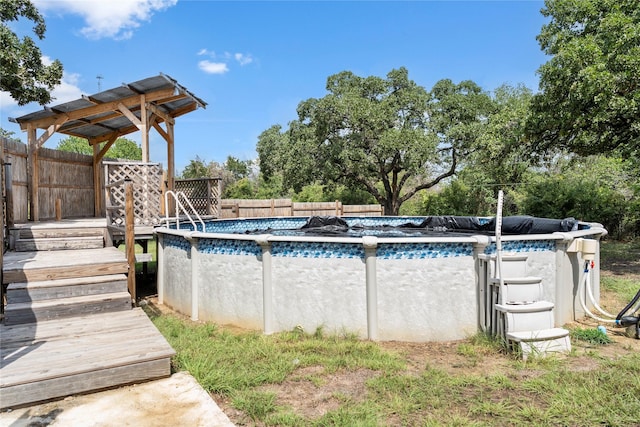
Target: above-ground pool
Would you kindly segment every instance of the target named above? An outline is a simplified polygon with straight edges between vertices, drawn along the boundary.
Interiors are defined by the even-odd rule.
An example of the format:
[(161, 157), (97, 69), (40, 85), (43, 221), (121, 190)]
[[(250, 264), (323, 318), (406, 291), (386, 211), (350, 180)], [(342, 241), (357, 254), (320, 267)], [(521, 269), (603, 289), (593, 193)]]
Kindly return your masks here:
[[(301, 233), (309, 218), (275, 218), (214, 220), (206, 223), (204, 231), (195, 231), (192, 224), (183, 222), (158, 229), (158, 301), (196, 319), (260, 330), (270, 333), (302, 327), (307, 331), (348, 332), (374, 340), (435, 341), (462, 339), (486, 328), (487, 279), (492, 273), (492, 257), (496, 250), (492, 219), (469, 217), (383, 217), (334, 219), (323, 225), (324, 232)], [(542, 278), (544, 297), (555, 304), (555, 323), (561, 325), (583, 314), (576, 293), (582, 273), (582, 254), (572, 249), (574, 240), (582, 238), (597, 240), (607, 232), (599, 224), (520, 217), (503, 219), (502, 251), (526, 256), (527, 273)], [(593, 276), (597, 294), (599, 275), (597, 252)]]

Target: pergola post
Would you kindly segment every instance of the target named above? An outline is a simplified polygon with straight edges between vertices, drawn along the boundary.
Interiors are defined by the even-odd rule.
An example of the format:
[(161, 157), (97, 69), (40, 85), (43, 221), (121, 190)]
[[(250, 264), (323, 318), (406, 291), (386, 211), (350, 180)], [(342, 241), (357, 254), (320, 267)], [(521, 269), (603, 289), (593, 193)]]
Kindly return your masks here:
[(145, 95), (140, 95), (140, 125), (139, 127), (142, 133), (141, 143), (142, 153), (142, 160), (145, 164), (149, 162), (149, 119), (147, 111), (147, 104)]
[(27, 151), (28, 177), (29, 209), (29, 218), (33, 221), (39, 221), (39, 210), (38, 187), (39, 179), (38, 156), (38, 149), (36, 139), (36, 128), (28, 124), (27, 129), (27, 136), (28, 140)]

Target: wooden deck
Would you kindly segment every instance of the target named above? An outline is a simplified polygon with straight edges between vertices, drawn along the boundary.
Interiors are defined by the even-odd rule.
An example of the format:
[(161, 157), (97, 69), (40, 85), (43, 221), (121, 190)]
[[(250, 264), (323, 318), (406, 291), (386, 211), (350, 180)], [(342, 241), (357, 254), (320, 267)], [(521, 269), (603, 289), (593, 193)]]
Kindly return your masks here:
[(0, 408), (19, 406), (45, 400), (169, 376), (170, 372), (170, 359), (175, 353), (141, 308), (113, 313), (106, 313), (12, 326), (0, 325)]
[(91, 249), (75, 249), (68, 243), (70, 237), (91, 241), (105, 229), (104, 242), (108, 243), (105, 220), (67, 220), (54, 223), (37, 223), (21, 225), (12, 230), (14, 241), (31, 239), (35, 249), (50, 248), (55, 250), (44, 250), (8, 252), (4, 254), (2, 285), (7, 290), (3, 321), (0, 325), (0, 409), (24, 406), (53, 399), (167, 377), (171, 374), (170, 361), (175, 352), (140, 308), (131, 309), (133, 296), (127, 291), (127, 275), (130, 270), (125, 253), (113, 247), (103, 247)]
[(128, 265), (123, 253), (116, 248), (108, 247), (109, 248), (45, 251), (15, 252), (8, 252), (4, 254), (3, 277), (3, 284), (30, 281), (39, 281), (83, 277), (83, 272), (88, 272), (94, 275), (101, 275), (127, 273)]

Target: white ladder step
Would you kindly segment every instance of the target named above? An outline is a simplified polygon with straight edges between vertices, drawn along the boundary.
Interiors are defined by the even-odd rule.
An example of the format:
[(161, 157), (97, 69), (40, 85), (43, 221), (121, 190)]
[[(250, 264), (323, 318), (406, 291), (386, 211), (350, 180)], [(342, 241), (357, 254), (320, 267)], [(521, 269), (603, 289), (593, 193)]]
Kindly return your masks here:
[(520, 342), (538, 341), (549, 340), (565, 337), (569, 335), (569, 330), (562, 328), (550, 328), (552, 329), (536, 330), (530, 331), (510, 332), (506, 334), (507, 338), (513, 341)]
[[(542, 280), (542, 278), (534, 276), (525, 276), (521, 277), (505, 277), (503, 280), (504, 284), (514, 285), (527, 284), (540, 283)], [(500, 284), (500, 278), (496, 277), (490, 279), (492, 284)]]
[(506, 335), (507, 340), (517, 344), (520, 348), (524, 361), (531, 354), (540, 356), (544, 356), (550, 353), (567, 353), (571, 351), (571, 343), (569, 337), (569, 331), (562, 328), (550, 328), (550, 329), (527, 331), (508, 333)]
[(509, 313), (523, 313), (536, 312), (549, 311), (554, 308), (554, 303), (547, 301), (537, 301), (532, 303), (526, 304), (496, 304), (495, 306), (497, 310), (502, 312)]
[(492, 286), (499, 290), (498, 295), (499, 295), (498, 302), (501, 304), (526, 304), (535, 302), (543, 299), (542, 279), (540, 277), (528, 276), (522, 277), (514, 277), (504, 278), (502, 281), (498, 278), (491, 278), (490, 282)]
[(554, 304), (546, 301), (539, 301), (531, 304), (512, 305), (496, 305), (496, 309), (501, 312), (504, 320), (504, 332), (509, 333), (536, 330), (544, 330), (554, 327), (554, 321), (553, 310)]

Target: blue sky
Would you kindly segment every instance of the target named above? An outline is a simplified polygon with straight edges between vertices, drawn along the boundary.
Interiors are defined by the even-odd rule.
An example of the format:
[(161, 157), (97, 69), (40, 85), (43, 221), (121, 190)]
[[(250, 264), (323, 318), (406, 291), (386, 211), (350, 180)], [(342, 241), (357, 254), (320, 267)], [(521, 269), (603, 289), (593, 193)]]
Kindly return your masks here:
[[(35, 0), (35, 4), (44, 15), (47, 26), (46, 38), (38, 43), (44, 56), (62, 61), (65, 71), (63, 83), (54, 93), (57, 98), (53, 105), (98, 92), (98, 82), (103, 90), (162, 73), (168, 74), (207, 103), (207, 107), (177, 118), (175, 130), (177, 171), (181, 171), (196, 155), (205, 160), (222, 162), (230, 155), (245, 160), (256, 158), (255, 146), (260, 133), (276, 123), (285, 127), (296, 118), (296, 107), (303, 100), (325, 96), (326, 77), (347, 70), (361, 76), (384, 76), (394, 68), (407, 67), (410, 78), (428, 90), (441, 78), (450, 78), (455, 82), (471, 79), (488, 92), (503, 84), (524, 84), (535, 91), (539, 85), (536, 70), (548, 59), (540, 50), (535, 38), (545, 21), (540, 12), (543, 1), (259, 1), (155, 0)], [(26, 135), (7, 117), (17, 117), (43, 108), (36, 104), (19, 107), (4, 93), (0, 93), (0, 126), (26, 141)], [(150, 161), (166, 163), (166, 145), (158, 134), (151, 131)], [(20, 35), (29, 34), (31, 24), (19, 21), (11, 26)], [(54, 137), (44, 145), (53, 148), (61, 137)], [(133, 133), (129, 138), (139, 141), (140, 135)]]

